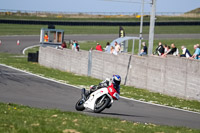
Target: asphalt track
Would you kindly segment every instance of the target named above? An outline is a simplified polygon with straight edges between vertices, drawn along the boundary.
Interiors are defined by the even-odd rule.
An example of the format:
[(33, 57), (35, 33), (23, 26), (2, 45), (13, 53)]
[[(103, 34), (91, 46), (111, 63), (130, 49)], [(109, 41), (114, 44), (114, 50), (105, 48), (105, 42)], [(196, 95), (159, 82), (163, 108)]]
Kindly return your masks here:
[[(54, 108), (63, 110), (76, 112), (74, 107), (76, 103), (80, 96), (81, 91), (76, 87), (71, 86), (62, 84), (39, 77), (10, 68), (0, 65), (0, 102), (21, 104), (28, 105), (33, 107), (46, 108)], [(166, 107), (149, 104), (144, 103), (132, 100), (122, 98), (118, 101), (116, 101), (110, 109), (107, 109), (100, 114), (95, 114), (88, 111), (82, 113), (98, 116), (103, 116), (114, 117), (127, 120), (138, 122), (147, 123), (152, 123), (162, 125), (179, 126), (183, 126), (187, 127), (200, 129), (200, 114), (198, 113), (191, 112), (174, 109)], [(0, 46), (0, 52), (18, 53), (22, 52), (23, 48), (33, 45), (38, 43), (39, 36), (5, 36), (4, 38), (0, 37), (1, 41), (9, 37), (8, 42), (4, 43)], [(17, 40), (15, 39), (20, 38), (20, 40), (23, 40), (19, 46), (15, 44), (10, 44), (11, 42)], [(10, 48), (6, 48), (7, 45)], [(9, 41), (10, 37), (12, 39)]]
[[(80, 97), (81, 90), (76, 88), (76, 87), (65, 85), (51, 81), (19, 71), (0, 65), (0, 100), (1, 102), (22, 104), (27, 105), (34, 107), (45, 108), (54, 108), (63, 110), (76, 112), (75, 107), (74, 109), (75, 104)], [(85, 111), (84, 113), (97, 116), (103, 116), (116, 117), (122, 119), (138, 122), (147, 123), (151, 123), (163, 125), (178, 126), (184, 126), (194, 128), (200, 128), (200, 114), (196, 113), (192, 113), (158, 106), (125, 99), (121, 98), (118, 102), (117, 100), (110, 109), (107, 109), (100, 114), (94, 114), (89, 111)]]

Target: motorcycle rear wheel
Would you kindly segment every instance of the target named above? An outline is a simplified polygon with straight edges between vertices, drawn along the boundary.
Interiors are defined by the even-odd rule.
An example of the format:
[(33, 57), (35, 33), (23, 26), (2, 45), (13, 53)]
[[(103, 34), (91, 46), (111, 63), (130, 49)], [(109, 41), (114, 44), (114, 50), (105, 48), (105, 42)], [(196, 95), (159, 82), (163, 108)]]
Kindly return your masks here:
[[(106, 96), (103, 100), (102, 103), (98, 103), (102, 100), (101, 99), (103, 96), (99, 98), (98, 98), (95, 103), (94, 111), (95, 113), (99, 113), (103, 111), (108, 105), (110, 102), (111, 101), (109, 97)], [(100, 104), (100, 105), (99, 106), (99, 104)]]
[(80, 99), (79, 99), (75, 106), (75, 107), (77, 111), (82, 111), (86, 108), (83, 106), (84, 102), (82, 98)]

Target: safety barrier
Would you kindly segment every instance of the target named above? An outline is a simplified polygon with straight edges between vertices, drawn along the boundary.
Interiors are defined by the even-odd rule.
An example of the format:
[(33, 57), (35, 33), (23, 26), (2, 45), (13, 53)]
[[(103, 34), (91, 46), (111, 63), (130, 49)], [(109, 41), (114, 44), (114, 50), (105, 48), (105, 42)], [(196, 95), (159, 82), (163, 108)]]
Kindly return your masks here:
[(200, 100), (200, 81), (199, 83), (200, 75), (200, 61), (196, 60), (191, 60), (184, 58), (169, 56), (165, 58), (158, 57), (152, 56), (132, 56), (128, 54), (123, 53), (118, 55), (112, 55), (108, 53), (96, 51), (95, 50), (91, 52), (85, 51), (76, 52), (69, 49), (63, 49), (63, 50), (47, 47), (41, 47), (39, 53), (39, 63), (45, 66), (62, 70), (82, 75), (86, 75), (100, 79), (104, 80), (105, 78), (110, 77), (114, 74), (119, 74), (122, 78), (122, 83), (130, 86), (134, 86), (140, 88), (148, 89), (148, 90), (182, 98)]
[[(25, 20), (12, 20), (0, 19), (0, 23), (11, 24), (23, 24), (40, 25), (60, 25), (77, 26), (139, 26), (140, 24), (140, 22), (75, 22), (69, 21), (71, 22), (63, 21), (49, 21)], [(190, 22), (184, 21), (174, 21), (172, 22), (155, 22), (155, 25), (158, 26), (176, 26), (185, 25), (183, 26), (190, 25), (200, 25), (200, 21), (188, 21)], [(148, 22), (143, 22), (144, 27), (145, 26), (149, 26), (150, 23)]]

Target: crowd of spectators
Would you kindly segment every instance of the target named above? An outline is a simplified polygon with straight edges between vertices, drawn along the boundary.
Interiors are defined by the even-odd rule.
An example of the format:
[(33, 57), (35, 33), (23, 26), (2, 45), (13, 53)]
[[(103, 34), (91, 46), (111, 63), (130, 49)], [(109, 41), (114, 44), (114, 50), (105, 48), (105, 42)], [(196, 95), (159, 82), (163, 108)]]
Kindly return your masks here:
[[(117, 43), (117, 41), (115, 41), (115, 46), (111, 46), (109, 42), (108, 41), (105, 48), (105, 52), (116, 55), (121, 52), (121, 48), (120, 44)], [(98, 43), (97, 42), (96, 50), (101, 51), (103, 51), (102, 46)]]
[[(196, 59), (200, 60), (200, 46), (199, 44), (195, 44), (194, 47), (194, 54), (190, 54), (192, 53), (183, 45), (181, 46), (182, 54), (179, 53), (179, 50), (173, 42), (170, 46), (166, 44), (162, 44), (162, 42), (159, 42), (157, 47), (156, 48), (154, 53), (152, 54), (155, 55), (163, 57), (166, 57), (167, 55), (171, 55), (175, 56), (184, 57), (191, 59)], [(109, 42), (107, 42), (106, 47), (103, 49), (101, 45), (98, 42), (95, 49), (99, 51), (104, 51), (111, 54), (117, 55), (122, 52), (121, 45), (116, 41), (115, 40), (114, 46), (111, 46)], [(78, 41), (74, 40), (73, 41), (70, 45), (71, 49), (75, 51), (79, 51), (80, 47), (78, 43)], [(147, 47), (145, 42), (142, 42), (142, 46), (143, 46), (139, 54), (140, 56), (147, 55)], [(61, 46), (59, 47), (60, 49), (67, 48), (67, 46), (66, 42), (63, 42)], [(93, 50), (93, 48), (90, 49)]]
[(194, 46), (194, 50), (195, 50), (194, 54), (192, 55), (188, 49), (183, 45), (181, 46), (182, 54), (179, 53), (179, 50), (173, 42), (171, 45), (172, 46), (167, 46), (166, 44), (164, 45), (160, 42), (159, 42), (157, 47), (154, 53), (154, 55), (157, 55), (162, 57), (166, 57), (167, 55), (171, 55), (175, 56), (184, 57), (191, 59), (196, 59), (200, 60), (200, 48), (199, 44), (195, 44)]

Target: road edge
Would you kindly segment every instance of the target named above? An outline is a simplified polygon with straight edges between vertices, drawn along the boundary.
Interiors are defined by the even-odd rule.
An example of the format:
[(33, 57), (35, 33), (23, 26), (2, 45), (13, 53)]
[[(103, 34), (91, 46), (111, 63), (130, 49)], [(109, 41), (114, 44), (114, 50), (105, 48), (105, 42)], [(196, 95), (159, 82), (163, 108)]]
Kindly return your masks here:
[[(10, 66), (9, 66), (5, 64), (1, 64), (0, 62), (0, 66), (2, 66), (15, 70), (26, 73), (27, 74), (35, 76), (43, 79), (57, 83), (64, 85), (65, 85), (79, 89), (81, 89), (80, 87), (73, 85), (61, 82), (54, 79), (49, 78), (38, 75), (27, 71), (23, 70)], [(157, 104), (143, 101), (138, 100), (131, 98), (129, 98), (121, 96), (120, 97), (127, 100), (138, 102), (141, 103), (145, 103), (145, 104), (157, 106), (167, 108), (176, 110), (190, 113), (199, 114), (200, 116), (200, 112), (196, 112), (182, 109), (177, 108), (164, 105)]]

